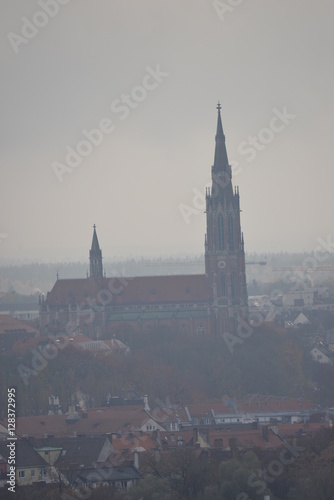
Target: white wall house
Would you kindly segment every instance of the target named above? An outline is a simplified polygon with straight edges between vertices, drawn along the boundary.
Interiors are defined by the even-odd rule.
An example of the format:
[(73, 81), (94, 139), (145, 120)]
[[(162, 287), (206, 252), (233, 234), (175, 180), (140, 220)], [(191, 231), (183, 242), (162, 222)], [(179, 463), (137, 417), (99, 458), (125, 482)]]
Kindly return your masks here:
[(332, 360), (323, 352), (319, 349), (320, 348), (315, 347), (311, 350), (311, 354), (314, 361), (324, 364), (332, 364)]
[(299, 291), (293, 291), (283, 294), (283, 307), (299, 307), (312, 306), (314, 303), (314, 294), (313, 290), (303, 290)]

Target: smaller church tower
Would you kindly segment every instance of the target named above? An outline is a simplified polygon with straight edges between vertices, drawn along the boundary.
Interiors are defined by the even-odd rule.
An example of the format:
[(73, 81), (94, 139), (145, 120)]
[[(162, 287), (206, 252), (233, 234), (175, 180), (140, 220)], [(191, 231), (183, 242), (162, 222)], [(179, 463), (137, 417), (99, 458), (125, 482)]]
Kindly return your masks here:
[(91, 278), (96, 277), (103, 277), (102, 258), (102, 252), (100, 248), (96, 231), (96, 227), (94, 223), (93, 229), (94, 228), (92, 243), (90, 254), (89, 259), (90, 257), (90, 276)]

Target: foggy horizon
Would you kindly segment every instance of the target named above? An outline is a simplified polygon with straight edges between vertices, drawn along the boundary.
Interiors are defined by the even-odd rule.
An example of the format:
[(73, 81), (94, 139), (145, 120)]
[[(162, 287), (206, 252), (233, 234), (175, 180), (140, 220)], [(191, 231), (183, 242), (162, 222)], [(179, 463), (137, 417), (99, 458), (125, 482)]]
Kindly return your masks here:
[[(319, 238), (327, 240), (332, 230), (332, 187), (334, 179), (331, 149), (333, 67), (331, 62), (333, 6), (328, 0), (315, 7), (311, 0), (276, 4), (258, 0), (252, 3), (244, 2), (225, 13), (216, 6), (220, 3), (146, 1), (139, 5), (110, 4), (103, 0), (93, 3), (70, 1), (60, 6), (57, 14), (38, 17), (37, 12), (44, 12), (39, 2), (6, 3), (1, 21), (3, 41), (0, 51), (2, 66), (2, 158), (3, 190), (0, 205), (3, 216), (0, 228), (0, 261), (87, 261), (92, 237), (92, 227), (95, 223), (104, 259), (175, 255), (198, 255), (204, 253), (205, 209), (198, 197), (210, 183), (214, 153), (218, 100), (222, 105), (222, 119), (233, 184), (240, 187), (241, 222), (246, 253), (313, 252)], [(31, 23), (43, 21), (47, 24), (36, 28)], [(79, 145), (83, 140), (91, 144), (88, 149)], [(190, 209), (188, 219), (183, 212)]]

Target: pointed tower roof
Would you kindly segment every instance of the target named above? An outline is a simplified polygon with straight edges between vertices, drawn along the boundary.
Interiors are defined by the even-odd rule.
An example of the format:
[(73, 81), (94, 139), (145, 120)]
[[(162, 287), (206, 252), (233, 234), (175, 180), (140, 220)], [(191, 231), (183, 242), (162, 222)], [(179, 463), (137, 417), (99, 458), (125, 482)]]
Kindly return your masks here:
[(90, 277), (102, 277), (103, 275), (102, 264), (102, 252), (100, 248), (96, 231), (96, 227), (94, 223), (93, 229), (94, 227), (92, 243), (90, 253)]
[(93, 227), (94, 231), (93, 232), (93, 237), (92, 241), (91, 250), (92, 252), (96, 252), (100, 251), (100, 249), (97, 235), (96, 230), (96, 226), (94, 223)]
[(214, 167), (217, 169), (221, 169), (225, 170), (228, 169), (228, 160), (225, 141), (225, 136), (223, 130), (220, 109), (221, 111), (221, 106), (218, 100), (217, 109), (218, 111), (217, 130), (215, 138), (216, 145), (215, 146)]

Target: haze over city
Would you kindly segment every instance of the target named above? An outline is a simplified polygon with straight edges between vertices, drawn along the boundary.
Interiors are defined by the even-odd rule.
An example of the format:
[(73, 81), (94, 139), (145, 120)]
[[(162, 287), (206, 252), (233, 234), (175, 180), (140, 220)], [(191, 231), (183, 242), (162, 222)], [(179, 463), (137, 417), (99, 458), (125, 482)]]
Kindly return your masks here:
[[(171, 1), (120, 2), (73, 0), (63, 4), (53, 16), (47, 15), (45, 25), (34, 29), (29, 24), (34, 19), (43, 24), (36, 14), (41, 8), (38, 2), (5, 2), (0, 22), (3, 39), (0, 50), (2, 70), (2, 144), (1, 167), (3, 178), (0, 206), (2, 214), (0, 255), (3, 260), (87, 260), (93, 227), (96, 223), (104, 258), (119, 256), (202, 254), (204, 250), (205, 216), (199, 197), (209, 183), (213, 161), (218, 99), (222, 106), (222, 118), (234, 185), (239, 185), (246, 252), (313, 251), (319, 237), (326, 238), (332, 232), (333, 186), (332, 130), (333, 46), (333, 3), (323, 0), (319, 5), (310, 0), (270, 2), (263, 0), (245, 1), (225, 12), (215, 2)], [(78, 144), (103, 123), (101, 136), (90, 136), (97, 144), (73, 166), (65, 162), (68, 152), (77, 151)], [(185, 206), (193, 210), (190, 216), (184, 216)], [(59, 173), (59, 164), (68, 169)]]
[(143, 0), (6, 0), (1, 3), (1, 160), (2, 182), (0, 236), (0, 497), (41, 500), (80, 498), (120, 500), (138, 499), (211, 500), (303, 499), (334, 500), (334, 272), (332, 119), (333, 113), (333, 1), (289, 0)]

